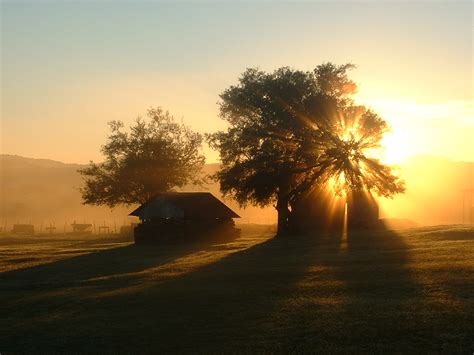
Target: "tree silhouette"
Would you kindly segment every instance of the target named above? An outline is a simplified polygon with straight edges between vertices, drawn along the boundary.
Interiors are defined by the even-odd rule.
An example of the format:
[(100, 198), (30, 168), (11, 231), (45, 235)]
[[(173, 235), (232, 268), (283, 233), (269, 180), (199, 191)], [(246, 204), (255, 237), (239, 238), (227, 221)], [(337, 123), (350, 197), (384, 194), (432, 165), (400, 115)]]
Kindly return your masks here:
[(208, 136), (209, 144), (220, 152), (222, 166), (215, 176), (220, 181), (222, 193), (233, 197), (242, 205), (251, 204), (263, 206), (274, 204), (278, 214), (278, 234), (288, 233), (291, 208), (306, 191), (317, 184), (323, 185), (332, 179), (340, 183), (340, 189), (363, 189), (372, 190), (381, 195), (388, 196), (403, 191), (403, 185), (387, 166), (366, 153), (379, 147), (381, 138), (388, 128), (386, 122), (373, 112), (361, 106), (355, 106), (351, 98), (356, 89), (354, 82), (348, 78), (347, 71), (354, 66), (349, 64), (339, 66), (329, 63), (317, 66), (311, 73), (283, 67), (270, 74), (256, 69), (247, 69), (240, 78), (238, 84), (227, 89), (220, 96), (220, 116), (229, 123), (229, 129)]
[(157, 193), (168, 191), (176, 187), (180, 187), (190, 182), (198, 182), (197, 177), (205, 162), (205, 158), (199, 151), (203, 139), (201, 135), (192, 131), (185, 125), (176, 123), (168, 111), (163, 111), (160, 107), (149, 109), (147, 113), (148, 120), (137, 118), (134, 124), (130, 128), (130, 132), (123, 131), (124, 126), (123, 122), (117, 121), (109, 122), (111, 133), (102, 149), (105, 159), (103, 163), (97, 164), (91, 161), (88, 167), (79, 171), (84, 177), (85, 184), (81, 191), (84, 204), (107, 205), (111, 207), (120, 204), (144, 203)]

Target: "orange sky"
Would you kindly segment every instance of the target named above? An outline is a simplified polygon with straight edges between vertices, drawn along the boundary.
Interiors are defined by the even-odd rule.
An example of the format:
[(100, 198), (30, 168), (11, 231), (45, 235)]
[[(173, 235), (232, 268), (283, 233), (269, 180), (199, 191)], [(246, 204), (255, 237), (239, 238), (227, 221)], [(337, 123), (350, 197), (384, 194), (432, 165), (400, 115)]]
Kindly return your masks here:
[[(359, 66), (351, 74), (359, 86), (357, 101), (371, 106), (392, 125), (393, 131), (385, 140), (385, 160), (390, 163), (400, 163), (409, 156), (421, 154), (440, 155), (456, 160), (474, 160), (474, 120), (472, 100), (472, 3), (366, 3), (230, 4), (197, 2), (192, 4), (139, 3), (135, 4), (91, 3), (19, 3), (2, 1), (2, 63), (1, 152), (78, 163), (101, 160), (99, 149), (107, 134), (107, 120), (118, 119), (130, 122), (150, 106), (163, 106), (199, 132), (211, 132), (224, 127), (217, 115), (218, 94), (233, 83), (247, 67), (258, 66), (267, 71), (285, 65), (307, 70), (325, 61), (339, 63), (351, 62)], [(206, 149), (209, 163), (218, 161), (217, 153)]]

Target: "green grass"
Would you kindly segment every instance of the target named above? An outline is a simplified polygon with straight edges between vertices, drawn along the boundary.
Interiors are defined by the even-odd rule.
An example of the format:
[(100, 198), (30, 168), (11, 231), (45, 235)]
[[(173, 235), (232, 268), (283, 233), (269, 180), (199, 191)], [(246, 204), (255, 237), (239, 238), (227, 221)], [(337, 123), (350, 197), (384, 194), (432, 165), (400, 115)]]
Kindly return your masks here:
[(255, 352), (287, 353), (292, 352), (397, 353), (472, 353), (474, 349), (474, 229), (447, 226), (393, 232), (389, 231), (349, 234), (347, 241), (336, 235), (302, 236), (274, 239), (270, 230), (263, 228), (245, 228), (241, 238), (226, 244), (202, 244), (146, 247), (133, 245), (128, 241), (109, 238), (95, 239), (91, 237), (73, 240), (66, 237), (0, 237), (0, 353), (131, 353), (184, 352), (188, 353)]

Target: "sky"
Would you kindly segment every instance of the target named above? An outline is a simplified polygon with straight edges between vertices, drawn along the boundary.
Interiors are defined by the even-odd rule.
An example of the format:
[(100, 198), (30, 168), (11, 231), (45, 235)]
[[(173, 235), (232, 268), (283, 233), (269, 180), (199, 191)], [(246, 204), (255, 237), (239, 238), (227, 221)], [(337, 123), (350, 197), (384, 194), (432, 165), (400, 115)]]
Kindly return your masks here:
[[(183, 2), (32, 1), (1, 1), (1, 153), (51, 159), (73, 163), (86, 163), (90, 160), (101, 161), (100, 147), (105, 141), (108, 131), (107, 121), (118, 119), (130, 123), (152, 106), (161, 106), (198, 132), (213, 132), (226, 127), (218, 115), (219, 93), (237, 82), (239, 76), (248, 66), (270, 71), (282, 66), (311, 71), (316, 65), (329, 61), (339, 64), (350, 62), (358, 66), (350, 75), (360, 85), (356, 100), (373, 108), (392, 126), (392, 133), (385, 138), (385, 161), (397, 164), (408, 157), (421, 154), (442, 156), (455, 160), (474, 160), (473, 59), (472, 45), (473, 7), (472, 2), (390, 2), (362, 1), (341, 2), (203, 1)], [(218, 154), (206, 148), (207, 162), (217, 162)]]

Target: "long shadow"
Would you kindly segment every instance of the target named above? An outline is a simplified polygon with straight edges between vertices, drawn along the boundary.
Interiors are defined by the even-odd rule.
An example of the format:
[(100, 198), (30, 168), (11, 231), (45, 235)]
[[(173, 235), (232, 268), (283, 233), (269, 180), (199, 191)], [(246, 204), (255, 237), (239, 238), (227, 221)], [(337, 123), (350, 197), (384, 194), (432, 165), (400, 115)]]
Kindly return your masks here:
[[(329, 351), (367, 353), (416, 353), (421, 351), (435, 353), (465, 353), (473, 349), (472, 327), (466, 320), (467, 306), (454, 306), (441, 300), (435, 300), (435, 306), (441, 311), (437, 315), (433, 311), (433, 300), (429, 292), (418, 282), (409, 248), (402, 236), (394, 231), (381, 229), (377, 231), (349, 231), (345, 238), (335, 238), (340, 240), (334, 244), (328, 243), (326, 251), (319, 254), (319, 262), (328, 267), (335, 279), (343, 283), (333, 296), (340, 299), (340, 304), (332, 304), (328, 307), (314, 302), (314, 297), (321, 294), (307, 289), (312, 286), (306, 287), (306, 291), (313, 296), (313, 300), (304, 305), (286, 322), (290, 325), (301, 324), (307, 325), (306, 329), (300, 328), (286, 346), (294, 352), (306, 352), (310, 349)], [(318, 327), (312, 327), (316, 322)]]
[(131, 274), (169, 263), (182, 256), (210, 248), (215, 243), (211, 241), (204, 241), (187, 244), (148, 245), (138, 246), (133, 244), (89, 253), (45, 264), (0, 273), (0, 290), (25, 290), (39, 288), (60, 288), (68, 286), (78, 286), (90, 280), (104, 278), (110, 276), (118, 276)]
[[(10, 340), (23, 338), (27, 332), (32, 345), (40, 342), (47, 345), (44, 350), (61, 350), (52, 330), (59, 327), (66, 333), (60, 338), (67, 339), (68, 347), (81, 352), (121, 351), (132, 352), (162, 351), (167, 352), (210, 352), (231, 351), (236, 352), (309, 350), (318, 346), (321, 335), (307, 333), (321, 330), (328, 322), (313, 321), (307, 319), (308, 313), (316, 317), (325, 316), (316, 310), (293, 303), (302, 297), (307, 299), (330, 298), (334, 291), (325, 285), (318, 291), (317, 284), (305, 290), (300, 288), (299, 283), (316, 275), (312, 268), (338, 262), (337, 240), (307, 237), (272, 238), (246, 250), (234, 253), (215, 263), (200, 268), (190, 273), (155, 284), (151, 283), (141, 290), (128, 294), (119, 294), (109, 298), (87, 300), (87, 314), (79, 315), (78, 307), (66, 307), (70, 314), (67, 323), (64, 318), (54, 319), (44, 323), (41, 328), (31, 327), (15, 334)], [(69, 302), (74, 303), (75, 293), (53, 300), (49, 299), (48, 311), (56, 311)], [(84, 339), (96, 339), (100, 334), (100, 343), (93, 345)], [(11, 349), (21, 351), (29, 349), (28, 343)], [(303, 348), (298, 347), (302, 340), (306, 342)]]
[[(409, 269), (409, 249), (401, 236), (392, 231), (382, 229), (375, 231), (370, 230), (350, 232), (345, 236), (341, 233), (316, 233), (298, 238), (289, 243), (285, 258), (295, 258), (299, 266), (292, 277), (280, 280), (287, 285), (272, 306), (267, 308), (270, 324), (258, 329), (267, 337), (274, 340), (269, 344), (265, 344), (261, 350), (303, 353), (308, 352), (348, 352), (361, 351), (394, 352), (394, 342), (398, 343), (396, 351), (416, 351), (421, 345), (428, 349), (439, 350), (440, 342), (434, 342), (420, 328), (413, 315), (422, 299), (421, 291)], [(260, 343), (266, 342), (260, 338)]]
[[(408, 247), (400, 236), (390, 231), (349, 233), (345, 249), (339, 235), (329, 234), (271, 239), (244, 250), (232, 253), (216, 262), (161, 282), (149, 282), (141, 288), (104, 297), (77, 299), (78, 293), (74, 291), (30, 305), (36, 311), (20, 315), (25, 318), (31, 313), (31, 320), (21, 319), (22, 327), (8, 331), (3, 343), (4, 350), (14, 352), (61, 352), (98, 353), (167, 353), (278, 352), (412, 352), (418, 350), (438, 351), (447, 339), (434, 339), (430, 328), (417, 319), (417, 308), (422, 303), (419, 289), (411, 274), (408, 264), (410, 257)], [(113, 265), (106, 266), (105, 270), (85, 271), (85, 276), (106, 275), (120, 271), (141, 270), (170, 261), (188, 249), (150, 261), (136, 261), (150, 251), (126, 249), (109, 251)], [(81, 258), (76, 265), (65, 264), (69, 275), (90, 259)], [(128, 260), (131, 265), (119, 265)]]
[[(395, 341), (400, 351), (415, 351), (431, 339), (412, 317), (422, 297), (407, 265), (409, 258), (408, 248), (399, 235), (389, 231), (349, 233), (345, 251), (338, 236), (328, 234), (284, 239), (275, 238), (244, 251), (233, 254), (220, 261), (147, 290), (138, 295), (137, 309), (144, 303), (156, 306), (158, 320), (149, 319), (138, 333), (139, 342), (152, 343), (160, 350), (192, 352), (196, 348), (204, 352), (234, 351), (241, 352), (295, 352), (368, 350), (373, 351), (393, 351)], [(426, 349), (439, 349), (439, 341), (427, 346)], [(178, 300), (179, 307), (169, 299)], [(184, 337), (187, 342), (178, 341)]]
[[(303, 250), (295, 240), (274, 238), (245, 250), (232, 253), (222, 260), (187, 274), (148, 286), (130, 294), (122, 293), (104, 298), (94, 298), (78, 301), (74, 288), (66, 293), (59, 293), (54, 297), (22, 305), (33, 309), (10, 317), (18, 324), (33, 313), (28, 325), (16, 330), (9, 330), (2, 342), (5, 350), (14, 352), (35, 351), (115, 352), (137, 352), (213, 350), (217, 352), (219, 344), (247, 349), (253, 347), (254, 341), (249, 342), (244, 339), (259, 335), (253, 332), (260, 328), (260, 322), (265, 322), (268, 314), (274, 311), (275, 305), (293, 289), (293, 285), (308, 266), (309, 259), (300, 257)], [(11, 281), (17, 278), (37, 280), (50, 277), (51, 272), (59, 272), (58, 280), (66, 280), (80, 271), (79, 279), (83, 279), (154, 267), (159, 263), (166, 263), (181, 255), (193, 251), (185, 248), (177, 250), (175, 254), (166, 251), (166, 259), (145, 257), (147, 253), (155, 254), (144, 248), (130, 246), (79, 257), (28, 270), (13, 271), (4, 275), (0, 282)], [(83, 271), (87, 265), (98, 263), (104, 266)], [(122, 265), (128, 261), (134, 264)]]
[(408, 264), (410, 260), (409, 248), (400, 235), (390, 230), (381, 229), (373, 231), (348, 231), (345, 244), (343, 239), (334, 258), (324, 260), (334, 271), (336, 277), (344, 283), (343, 310), (340, 315), (346, 326), (332, 341), (337, 341), (340, 347), (349, 350), (376, 352), (413, 352), (421, 349), (419, 326), (413, 316), (416, 312), (416, 305), (422, 304), (423, 297), (419, 286), (415, 280)]

